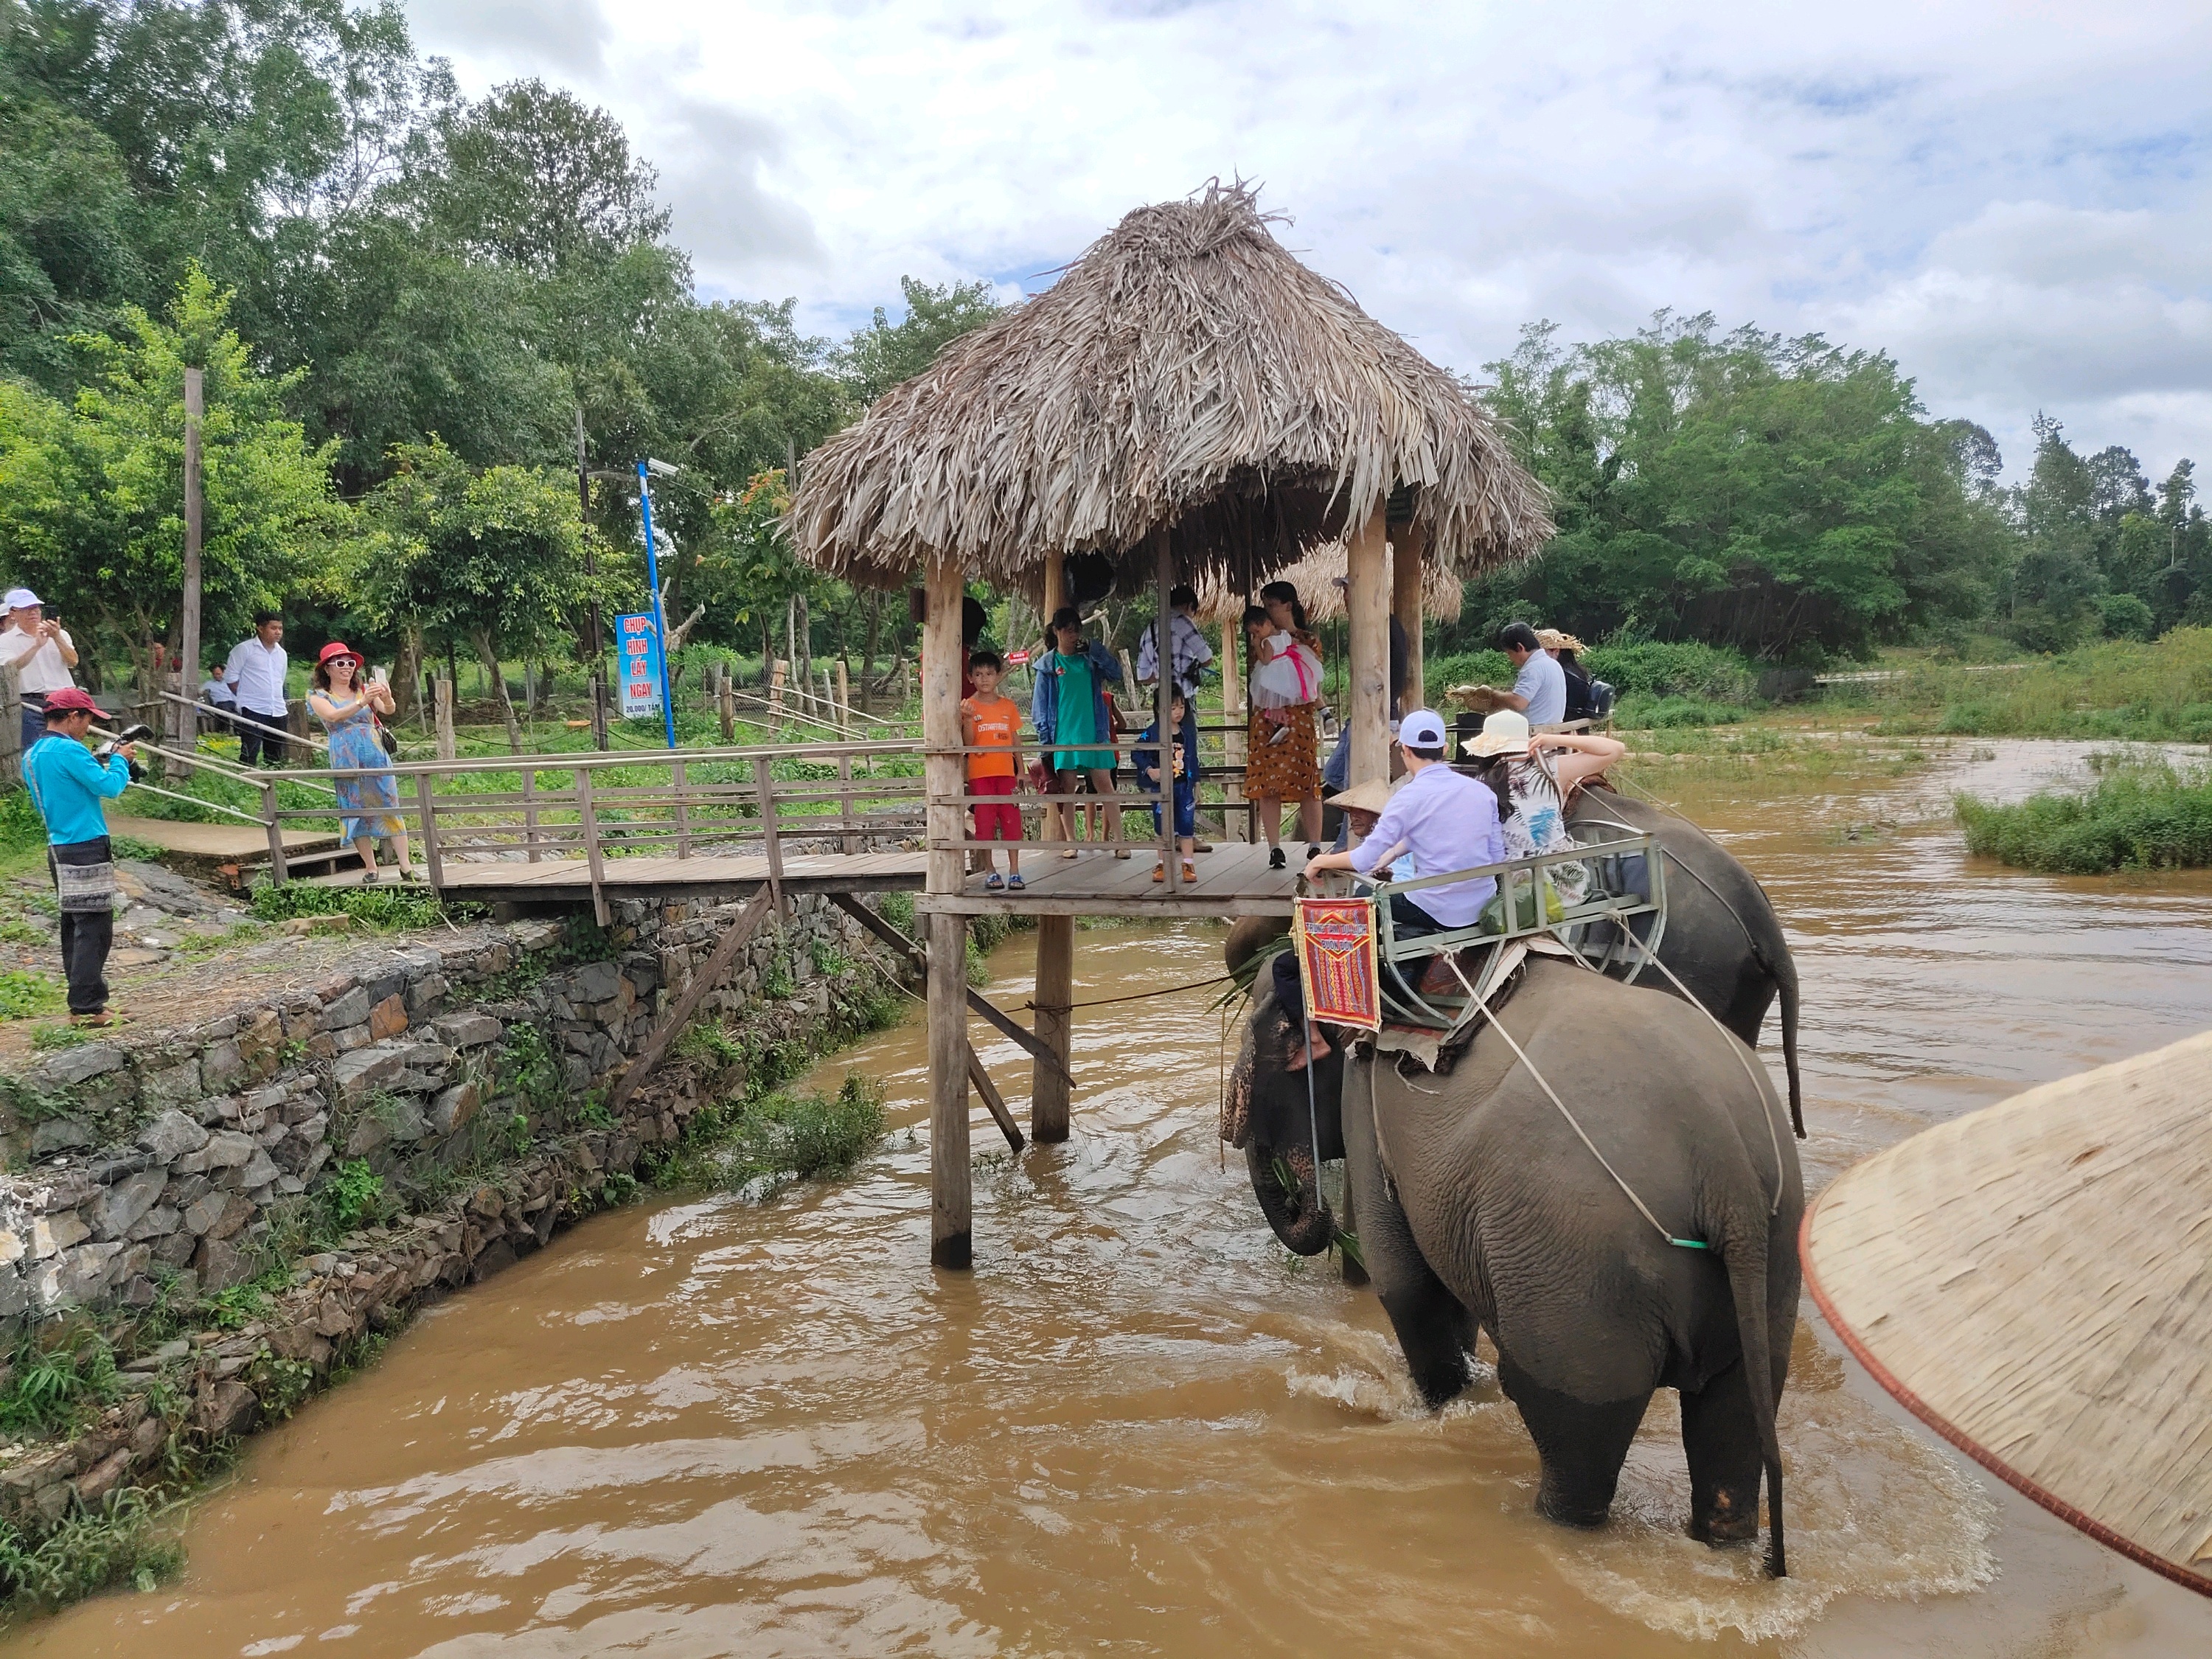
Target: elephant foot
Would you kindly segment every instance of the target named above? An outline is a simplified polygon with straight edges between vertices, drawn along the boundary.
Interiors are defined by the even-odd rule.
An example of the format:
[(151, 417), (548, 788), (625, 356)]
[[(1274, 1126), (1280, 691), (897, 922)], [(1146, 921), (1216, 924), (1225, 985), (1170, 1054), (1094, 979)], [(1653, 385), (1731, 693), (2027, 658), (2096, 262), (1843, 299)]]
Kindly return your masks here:
[(1558, 1525), (1586, 1530), (1604, 1527), (1609, 1518), (1609, 1502), (1595, 1502), (1586, 1492), (1571, 1489), (1568, 1483), (1557, 1481), (1548, 1469), (1540, 1481), (1535, 1504), (1536, 1513)]
[(1709, 1500), (1695, 1504), (1687, 1531), (1692, 1539), (1717, 1547), (1754, 1540), (1758, 1536), (1759, 1523), (1755, 1486), (1747, 1494), (1724, 1489), (1712, 1494)]

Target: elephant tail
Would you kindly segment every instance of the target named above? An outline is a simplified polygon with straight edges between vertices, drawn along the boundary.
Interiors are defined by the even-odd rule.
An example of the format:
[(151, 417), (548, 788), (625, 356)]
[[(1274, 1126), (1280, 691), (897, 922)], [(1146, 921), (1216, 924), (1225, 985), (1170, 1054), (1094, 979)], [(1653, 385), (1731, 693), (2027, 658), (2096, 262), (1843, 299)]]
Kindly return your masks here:
[(1778, 978), (1782, 1036), (1789, 1090), (1790, 1109), (1794, 1133), (1802, 1141), (1807, 1135), (1802, 1111), (1798, 1047), (1800, 995), (1798, 978), (1794, 963), (1785, 954)]
[(1769, 1543), (1765, 1567), (1771, 1577), (1787, 1577), (1783, 1474), (1776, 1421), (1777, 1408), (1769, 1337), (1769, 1311), (1767, 1304), (1768, 1218), (1761, 1214), (1750, 1226), (1749, 1236), (1738, 1239), (1734, 1228), (1721, 1235), (1729, 1239), (1724, 1261), (1736, 1315), (1741, 1355), (1759, 1442), (1768, 1499)]

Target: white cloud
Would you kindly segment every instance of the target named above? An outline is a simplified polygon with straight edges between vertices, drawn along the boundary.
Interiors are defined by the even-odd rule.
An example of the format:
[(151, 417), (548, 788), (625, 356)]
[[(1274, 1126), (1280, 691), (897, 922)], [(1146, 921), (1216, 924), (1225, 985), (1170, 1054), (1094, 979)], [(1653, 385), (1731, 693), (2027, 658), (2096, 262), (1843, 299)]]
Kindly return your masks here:
[(1635, 326), (1662, 305), (1894, 351), (1934, 409), (1982, 419), (2021, 462), (2029, 419), (2045, 408), (2085, 442), (2130, 441), (2154, 471), (2185, 452), (2211, 463), (2212, 102), (2203, 95), (2212, 9), (2177, 0), (2106, 8), (1877, 1), (1850, 8), (1434, 5), (1431, 1), (976, 1), (784, 0), (772, 6), (687, 0), (561, 0), (519, 27), (513, 0), (416, 10), (425, 46), (453, 52), (470, 84), (543, 70), (617, 112), (657, 165), (709, 291), (799, 296), (815, 326), (837, 327), (896, 295), (898, 276), (1025, 281), (1067, 260), (1131, 207), (1237, 171), (1267, 182), (1266, 203), (1297, 217), (1284, 239), (1438, 360), (1468, 372), (1510, 349), (1521, 322), (1550, 315), (1575, 337)]

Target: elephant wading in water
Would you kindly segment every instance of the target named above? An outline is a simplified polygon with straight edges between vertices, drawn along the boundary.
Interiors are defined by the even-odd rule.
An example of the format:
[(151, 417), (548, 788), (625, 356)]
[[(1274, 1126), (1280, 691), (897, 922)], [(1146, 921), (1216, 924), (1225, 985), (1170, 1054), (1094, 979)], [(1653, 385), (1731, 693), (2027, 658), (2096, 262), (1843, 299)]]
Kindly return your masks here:
[[(1765, 1015), (1778, 997), (1792, 1126), (1800, 1139), (1804, 1135), (1797, 1049), (1800, 982), (1781, 925), (1762, 887), (1745, 866), (1687, 817), (1659, 805), (1587, 784), (1575, 793), (1567, 808), (1567, 822), (1578, 841), (1591, 842), (1626, 833), (1650, 834), (1668, 861), (1667, 921), (1657, 956), (1691, 996), (1747, 1044), (1756, 1048)], [(1637, 982), (1671, 991), (1673, 981), (1647, 967)], [(1640, 938), (1649, 934), (1651, 917), (1634, 917), (1630, 925)], [(1601, 935), (1589, 942), (1593, 948), (1610, 942)], [(1607, 970), (1624, 974), (1625, 963)]]
[[(1401, 1076), (1391, 1057), (1346, 1064), (1340, 1050), (1313, 1064), (1322, 1158), (1341, 1147), (1358, 1224), (1358, 1249), (1420, 1392), (1433, 1409), (1466, 1387), (1475, 1328), (1496, 1344), (1500, 1382), (1529, 1431), (1542, 1463), (1538, 1511), (1567, 1525), (1595, 1525), (1606, 1518), (1632, 1438), (1656, 1388), (1677, 1389), (1692, 1490), (1691, 1535), (1717, 1544), (1756, 1537), (1762, 1472), (1769, 1492), (1769, 1571), (1785, 1571), (1781, 1467), (1773, 1420), (1787, 1370), (1800, 1288), (1795, 1242), (1802, 1209), (1802, 1174), (1771, 1083), (1749, 1048), (1675, 997), (1606, 979), (1568, 961), (1532, 955), (1492, 1023), (1486, 1020), (1447, 1074)], [(1255, 1191), (1279, 1237), (1303, 1255), (1326, 1248), (1335, 1229), (1312, 1182), (1307, 1078), (1285, 1069), (1294, 1031), (1262, 976), (1232, 1081), (1224, 1135), (1245, 1149)]]

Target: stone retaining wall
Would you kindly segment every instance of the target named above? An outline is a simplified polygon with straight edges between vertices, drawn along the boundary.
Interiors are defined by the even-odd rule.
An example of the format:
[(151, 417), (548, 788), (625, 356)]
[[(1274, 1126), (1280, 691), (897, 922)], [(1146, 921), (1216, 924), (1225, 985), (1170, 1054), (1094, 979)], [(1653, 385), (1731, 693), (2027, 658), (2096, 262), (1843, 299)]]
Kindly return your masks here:
[[(82, 1309), (113, 1328), (270, 1273), (335, 1183), (373, 1171), (392, 1189), (437, 1194), (414, 1214), (291, 1259), (289, 1279), (239, 1330), (199, 1329), (124, 1360), (125, 1399), (73, 1443), (0, 1448), (0, 1520), (35, 1528), (131, 1482), (180, 1431), (209, 1441), (244, 1431), (311, 1390), (351, 1342), (401, 1322), (415, 1302), (483, 1277), (545, 1243), (556, 1227), (625, 1192), (648, 1147), (676, 1142), (698, 1105), (744, 1091), (746, 1052), (813, 1041), (847, 1002), (881, 985), (872, 940), (827, 899), (804, 896), (781, 933), (766, 929), (699, 1011), (740, 1033), (703, 1060), (669, 1060), (617, 1118), (603, 1104), (610, 1085), (729, 923), (734, 904), (617, 902), (610, 930), (532, 922), (470, 928), (385, 951), (366, 950), (360, 971), (179, 1033), (140, 1033), (61, 1051), (8, 1084), (0, 1126), (0, 1336)], [(147, 1405), (157, 1382), (171, 1403), (166, 1419)]]

